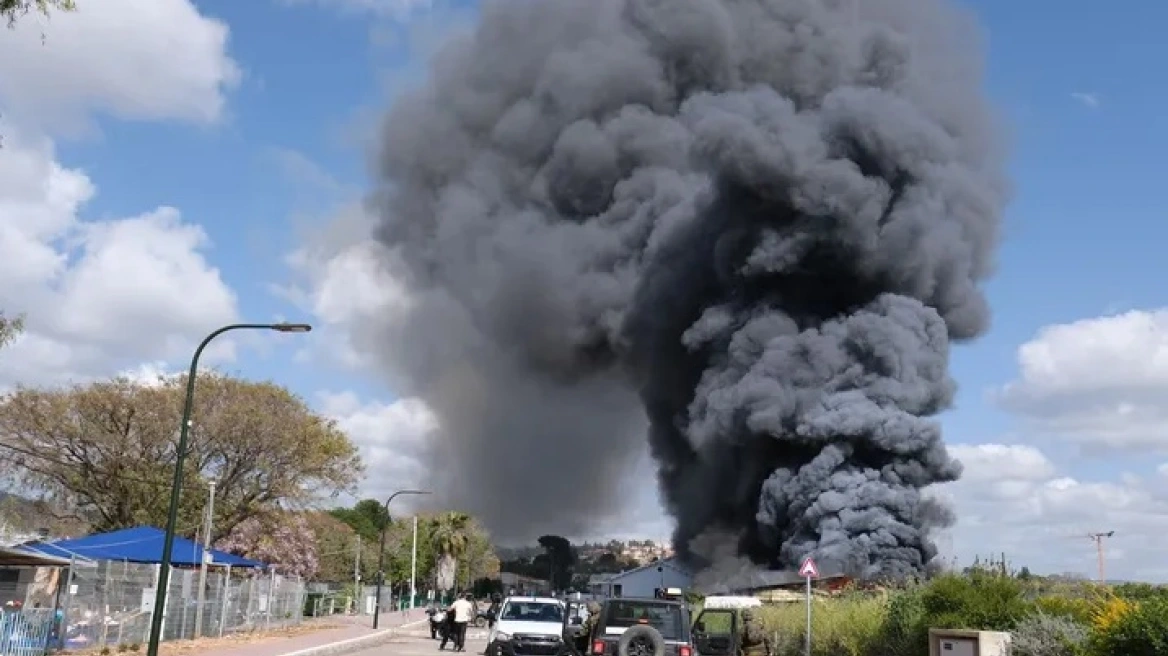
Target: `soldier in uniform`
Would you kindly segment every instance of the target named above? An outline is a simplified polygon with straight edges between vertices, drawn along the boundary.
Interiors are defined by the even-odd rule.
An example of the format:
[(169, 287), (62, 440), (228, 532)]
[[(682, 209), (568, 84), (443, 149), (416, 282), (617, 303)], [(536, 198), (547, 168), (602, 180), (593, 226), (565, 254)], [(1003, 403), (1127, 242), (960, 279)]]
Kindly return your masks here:
[(741, 613), (743, 624), (742, 632), (740, 638), (740, 656), (771, 656), (772, 652), (770, 641), (763, 626), (755, 617), (752, 609), (744, 609)]
[(591, 636), (600, 618), (601, 606), (596, 602), (589, 602), (586, 606), (589, 615), (579, 627), (575, 637), (575, 642), (581, 654), (587, 653)]

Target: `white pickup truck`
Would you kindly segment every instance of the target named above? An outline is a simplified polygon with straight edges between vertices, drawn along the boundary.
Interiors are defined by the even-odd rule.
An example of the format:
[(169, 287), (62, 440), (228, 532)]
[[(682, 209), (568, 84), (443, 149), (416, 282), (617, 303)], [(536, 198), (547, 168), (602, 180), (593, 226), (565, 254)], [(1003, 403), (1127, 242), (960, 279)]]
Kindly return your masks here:
[(561, 647), (565, 606), (561, 600), (548, 597), (508, 597), (502, 604), (495, 624), (489, 633), (486, 656), (556, 656)]

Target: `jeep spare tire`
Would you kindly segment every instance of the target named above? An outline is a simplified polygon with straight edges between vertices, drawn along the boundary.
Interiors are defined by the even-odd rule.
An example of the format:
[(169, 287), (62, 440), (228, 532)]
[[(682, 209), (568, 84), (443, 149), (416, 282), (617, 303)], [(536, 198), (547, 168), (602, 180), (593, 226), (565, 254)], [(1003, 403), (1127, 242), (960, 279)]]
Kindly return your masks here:
[(644, 625), (634, 625), (623, 632), (618, 643), (618, 656), (665, 656), (665, 641), (661, 633), (652, 626)]

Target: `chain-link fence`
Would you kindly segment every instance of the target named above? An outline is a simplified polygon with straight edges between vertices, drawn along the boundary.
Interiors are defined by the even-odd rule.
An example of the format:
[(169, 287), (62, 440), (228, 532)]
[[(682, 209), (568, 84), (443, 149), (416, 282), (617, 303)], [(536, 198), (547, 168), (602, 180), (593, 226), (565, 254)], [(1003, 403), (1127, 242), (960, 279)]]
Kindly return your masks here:
[[(162, 640), (221, 636), (233, 632), (263, 630), (297, 624), (302, 620), (305, 598), (305, 585), (299, 578), (215, 567), (207, 570), (204, 592), (200, 600), (199, 589), (200, 571), (196, 569), (171, 569)], [(148, 639), (159, 571), (158, 565), (103, 561), (94, 566), (73, 568), (59, 600), (65, 625), (64, 645), (65, 649), (83, 649), (146, 643)]]

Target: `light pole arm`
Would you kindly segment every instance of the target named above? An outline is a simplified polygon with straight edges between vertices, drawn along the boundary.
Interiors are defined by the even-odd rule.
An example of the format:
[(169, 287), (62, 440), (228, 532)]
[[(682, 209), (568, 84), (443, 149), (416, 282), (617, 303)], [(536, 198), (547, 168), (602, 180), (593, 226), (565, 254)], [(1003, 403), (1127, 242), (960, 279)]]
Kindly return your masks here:
[(197, 347), (191, 361), (187, 380), (180, 432), (176, 455), (169, 506), (154, 606), (151, 617), (151, 625), (147, 652), (147, 656), (158, 656), (158, 649), (161, 638), (168, 590), (170, 569), (187, 449), (199, 359), (206, 348), (215, 338), (229, 331), (247, 329), (274, 330), (282, 332), (308, 332), (312, 328), (306, 324), (268, 324), (238, 323), (224, 326), (208, 334)]
[(384, 572), (384, 561), (386, 537), (390, 522), (389, 505), (398, 495), (429, 495), (430, 491), (418, 490), (398, 490), (391, 495), (383, 505), (385, 520), (381, 529), (378, 559), (377, 577), (374, 606), (373, 627), (376, 631), (379, 626), (379, 618), (381, 610), (381, 601), (382, 589), (385, 577)]

